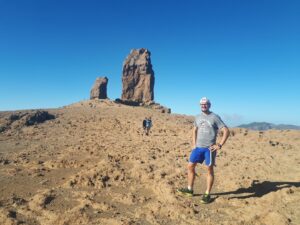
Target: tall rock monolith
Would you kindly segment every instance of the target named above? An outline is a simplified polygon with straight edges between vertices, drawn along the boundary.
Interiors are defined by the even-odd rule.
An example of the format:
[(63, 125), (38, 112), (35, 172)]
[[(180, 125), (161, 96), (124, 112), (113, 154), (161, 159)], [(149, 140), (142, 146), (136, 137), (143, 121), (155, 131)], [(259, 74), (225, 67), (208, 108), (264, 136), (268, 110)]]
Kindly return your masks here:
[(153, 71), (150, 57), (151, 55), (150, 51), (144, 48), (139, 49), (133, 49), (124, 61), (123, 66), (122, 82), (123, 86), (122, 91), (122, 95), (121, 99), (124, 101), (129, 101), (143, 103), (149, 102), (154, 100), (154, 71)]

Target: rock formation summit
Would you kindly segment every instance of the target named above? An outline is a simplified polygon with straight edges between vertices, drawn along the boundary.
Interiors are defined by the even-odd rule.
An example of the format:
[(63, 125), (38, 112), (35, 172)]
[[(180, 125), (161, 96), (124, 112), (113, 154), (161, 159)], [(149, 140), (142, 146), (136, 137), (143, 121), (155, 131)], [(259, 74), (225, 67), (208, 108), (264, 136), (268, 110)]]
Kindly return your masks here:
[(90, 99), (106, 99), (107, 97), (107, 90), (108, 78), (106, 77), (98, 77), (95, 82), (90, 92)]
[(133, 49), (124, 61), (123, 66), (122, 82), (123, 86), (121, 99), (124, 101), (129, 101), (143, 103), (149, 102), (154, 100), (154, 70), (153, 72), (150, 56), (151, 54), (149, 50), (144, 48), (139, 49)]

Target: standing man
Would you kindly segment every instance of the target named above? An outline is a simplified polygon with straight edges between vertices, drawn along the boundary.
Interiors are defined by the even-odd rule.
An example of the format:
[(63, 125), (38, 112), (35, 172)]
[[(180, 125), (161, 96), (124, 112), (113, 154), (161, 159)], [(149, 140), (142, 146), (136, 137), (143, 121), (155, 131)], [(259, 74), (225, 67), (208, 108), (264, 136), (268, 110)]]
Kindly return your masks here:
[[(177, 192), (190, 196), (193, 196), (193, 188), (195, 176), (195, 168), (198, 163), (203, 163), (204, 160), (207, 167), (207, 186), (206, 191), (202, 198), (201, 203), (209, 203), (211, 200), (210, 196), (210, 192), (212, 188), (214, 180), (214, 172), (213, 168), (215, 161), (217, 150), (220, 150), (225, 143), (229, 135), (229, 131), (227, 127), (218, 115), (210, 111), (211, 103), (206, 97), (202, 97), (200, 101), (201, 109), (202, 113), (196, 116), (194, 124), (193, 133), (193, 150), (192, 150), (187, 168), (188, 168), (188, 187), (186, 188), (177, 189)], [(222, 131), (223, 135), (219, 143), (216, 142), (218, 131)]]

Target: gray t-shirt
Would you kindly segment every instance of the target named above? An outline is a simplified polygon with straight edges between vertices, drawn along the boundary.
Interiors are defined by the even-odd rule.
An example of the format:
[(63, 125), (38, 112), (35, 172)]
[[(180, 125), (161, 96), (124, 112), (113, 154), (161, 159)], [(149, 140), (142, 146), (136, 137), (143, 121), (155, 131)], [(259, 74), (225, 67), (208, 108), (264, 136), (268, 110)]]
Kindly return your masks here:
[(203, 113), (200, 114), (195, 117), (194, 126), (198, 128), (197, 133), (196, 147), (202, 147), (206, 148), (210, 146), (216, 142), (216, 138), (218, 133), (218, 130), (226, 126), (225, 124), (218, 115), (211, 112), (211, 113), (207, 115)]

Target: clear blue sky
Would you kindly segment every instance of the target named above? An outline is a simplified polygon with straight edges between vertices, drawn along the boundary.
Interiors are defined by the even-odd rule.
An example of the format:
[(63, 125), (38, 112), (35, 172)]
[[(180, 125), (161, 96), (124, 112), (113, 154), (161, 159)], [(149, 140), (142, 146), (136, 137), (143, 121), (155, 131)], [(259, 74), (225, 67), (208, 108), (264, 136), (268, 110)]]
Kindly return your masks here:
[(268, 122), (300, 125), (300, 1), (253, 0), (249, 1), (213, 0), (178, 1), (164, 0), (100, 0), (96, 1), (56, 0), (0, 0), (0, 111), (22, 109), (59, 107), (89, 98), (90, 90), (97, 76), (105, 76), (109, 77), (108, 94), (110, 99), (120, 98), (122, 87), (121, 78), (123, 61), (133, 48), (148, 48), (152, 54), (151, 58), (156, 79), (155, 88), (155, 101), (171, 108), (174, 113), (193, 115), (199, 113), (199, 99), (205, 95), (212, 100), (212, 111), (220, 115), (226, 123), (232, 126), (250, 122)]

